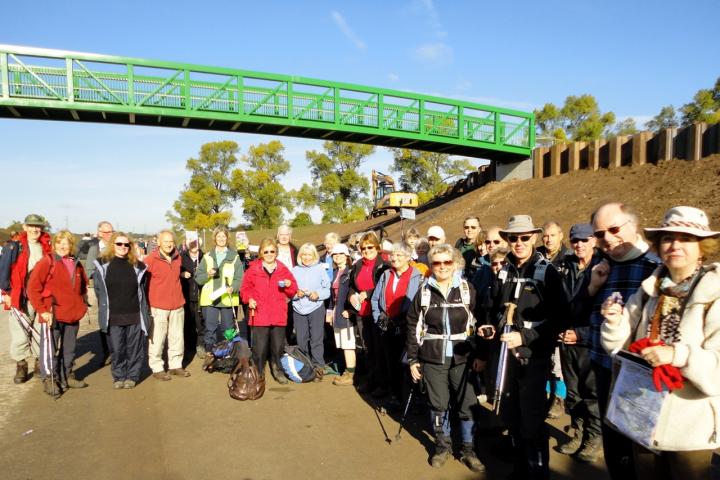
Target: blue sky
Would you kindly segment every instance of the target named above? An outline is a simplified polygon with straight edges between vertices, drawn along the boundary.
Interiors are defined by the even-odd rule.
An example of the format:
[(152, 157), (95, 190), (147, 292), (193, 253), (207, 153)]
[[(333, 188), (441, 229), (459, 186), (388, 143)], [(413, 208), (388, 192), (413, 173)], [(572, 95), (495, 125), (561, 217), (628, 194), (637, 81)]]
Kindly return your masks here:
[[(92, 1), (51, 2), (40, 0), (30, 8), (4, 8), (0, 43), (155, 59), (270, 72), (341, 81), (456, 98), (526, 110), (551, 102), (561, 105), (567, 95), (589, 93), (596, 97), (603, 111), (612, 110), (620, 119), (632, 115), (641, 123), (657, 113), (663, 105), (682, 106), (698, 89), (711, 87), (720, 72), (716, 47), (720, 1), (708, 0), (683, 2), (562, 0), (500, 2), (423, 0), (342, 2), (320, 1), (125, 1), (101, 9)], [(228, 139), (236, 141), (244, 153), (250, 145), (271, 141), (275, 137), (129, 126), (12, 120), (0, 120), (0, 170), (5, 201), (0, 209), (0, 226), (33, 212), (44, 214), (56, 228), (67, 225), (74, 231), (92, 230), (99, 219), (109, 219), (122, 229), (154, 232), (166, 225), (165, 214), (189, 177), (184, 168), (187, 159), (196, 156), (202, 143)], [(292, 189), (309, 180), (304, 151), (321, 148), (321, 142), (281, 137), (293, 167), (285, 186)], [(382, 149), (364, 167), (389, 170), (390, 155)]]

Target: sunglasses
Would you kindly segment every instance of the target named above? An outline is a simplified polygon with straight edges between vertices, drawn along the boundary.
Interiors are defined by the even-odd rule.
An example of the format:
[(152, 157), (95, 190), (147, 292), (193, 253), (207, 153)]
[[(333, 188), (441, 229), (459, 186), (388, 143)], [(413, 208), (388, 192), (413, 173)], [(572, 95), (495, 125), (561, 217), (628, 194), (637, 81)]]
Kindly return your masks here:
[(487, 245), (489, 245), (493, 244), (497, 245), (501, 244), (501, 240), (497, 240), (498, 239), (494, 240), (486, 240), (483, 242)]
[(130, 248), (130, 243), (119, 242), (115, 242), (115, 246), (122, 247)]
[(454, 265), (454, 261), (452, 260), (446, 260), (444, 261), (432, 261), (431, 264), (433, 267), (446, 266), (448, 267)]
[(614, 235), (618, 234), (621, 229), (625, 224), (629, 223), (630, 220), (626, 220), (625, 222), (618, 226), (609, 227), (607, 230), (602, 230), (594, 231), (593, 236), (598, 239), (604, 239), (606, 232), (608, 232), (613, 235)]
[(375, 250), (376, 247), (371, 245), (367, 246), (365, 246), (361, 247), (361, 251), (371, 250)]
[(462, 228), (466, 229), (470, 229), (474, 230), (479, 229), (477, 228), (479, 227), (470, 225), (466, 225)]
[(277, 252), (274, 250), (266, 250), (261, 253), (265, 254), (274, 254)]
[(588, 238), (574, 238), (569, 241), (573, 244), (580, 243), (585, 243), (589, 242), (590, 239)]
[(519, 240), (524, 243), (528, 242), (532, 237), (532, 235), (531, 234), (528, 234), (524, 235), (520, 235), (522, 236), (514, 235), (508, 235), (508, 239), (510, 243), (515, 243)]
[(495, 267), (499, 266), (503, 266), (507, 263), (504, 261), (495, 261), (490, 264)]

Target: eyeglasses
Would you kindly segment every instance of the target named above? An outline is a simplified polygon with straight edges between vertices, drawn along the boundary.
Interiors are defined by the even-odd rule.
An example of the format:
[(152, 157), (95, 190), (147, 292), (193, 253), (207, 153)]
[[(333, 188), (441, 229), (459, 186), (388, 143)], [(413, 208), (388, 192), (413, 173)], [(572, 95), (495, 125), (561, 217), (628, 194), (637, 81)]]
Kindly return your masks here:
[(613, 235), (615, 235), (619, 233), (623, 226), (630, 222), (629, 218), (625, 222), (618, 226), (609, 227), (607, 230), (598, 230), (593, 232), (593, 236), (597, 238), (598, 239), (604, 239), (606, 232), (608, 232)]
[(122, 247), (130, 248), (130, 243), (119, 242), (115, 242), (115, 246)]
[(508, 235), (508, 239), (510, 243), (515, 243), (519, 240), (524, 243), (528, 242), (532, 237), (531, 233), (526, 235), (520, 235), (522, 236), (514, 235)]
[(493, 244), (497, 245), (501, 244), (502, 241), (497, 239), (495, 240), (486, 240), (483, 242), (487, 245), (489, 245)]
[(372, 245), (366, 245), (368, 246), (364, 246), (359, 250), (363, 251), (370, 250), (375, 250), (376, 247)]
[(265, 254), (274, 254), (277, 252), (274, 250), (266, 250), (261, 253)]
[(507, 263), (504, 261), (493, 261), (491, 264), (491, 266), (497, 267), (498, 266), (503, 266)]
[(470, 225), (466, 225), (462, 228), (466, 229), (470, 229), (475, 230), (479, 228), (476, 226)]
[(431, 264), (434, 267), (446, 266), (449, 267), (454, 265), (454, 261), (452, 260), (445, 260), (443, 261), (432, 261)]
[(585, 243), (589, 242), (590, 239), (588, 238), (574, 238), (569, 241), (573, 244), (578, 243)]
[(108, 231), (99, 231), (100, 234), (111, 234), (115, 232), (112, 230)]

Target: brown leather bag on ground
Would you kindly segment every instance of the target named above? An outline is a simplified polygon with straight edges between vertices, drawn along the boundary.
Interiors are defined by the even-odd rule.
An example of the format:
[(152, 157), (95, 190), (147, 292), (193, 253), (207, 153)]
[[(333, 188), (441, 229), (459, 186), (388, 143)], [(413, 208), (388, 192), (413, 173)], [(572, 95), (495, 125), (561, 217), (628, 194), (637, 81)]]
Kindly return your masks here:
[(234, 399), (243, 401), (246, 400), (257, 400), (263, 396), (265, 388), (265, 380), (259, 373), (256, 367), (249, 358), (243, 356), (233, 371), (228, 382), (229, 395)]

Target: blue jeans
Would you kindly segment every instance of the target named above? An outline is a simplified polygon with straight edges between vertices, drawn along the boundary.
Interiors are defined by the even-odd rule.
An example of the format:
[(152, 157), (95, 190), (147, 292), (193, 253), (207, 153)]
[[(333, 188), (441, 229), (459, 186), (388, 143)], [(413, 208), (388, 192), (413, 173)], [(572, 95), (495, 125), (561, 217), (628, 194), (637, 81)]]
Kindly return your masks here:
[(304, 315), (294, 311), (293, 312), (297, 343), (300, 350), (313, 360), (313, 366), (317, 368), (324, 367), (324, 344), (323, 346), (325, 314), (326, 310), (322, 306), (308, 314)]
[(204, 338), (205, 348), (207, 352), (211, 352), (214, 344), (223, 339), (223, 332), (228, 329), (234, 328), (233, 313), (230, 307), (219, 308), (210, 306), (202, 307), (202, 313), (205, 320), (205, 333)]

